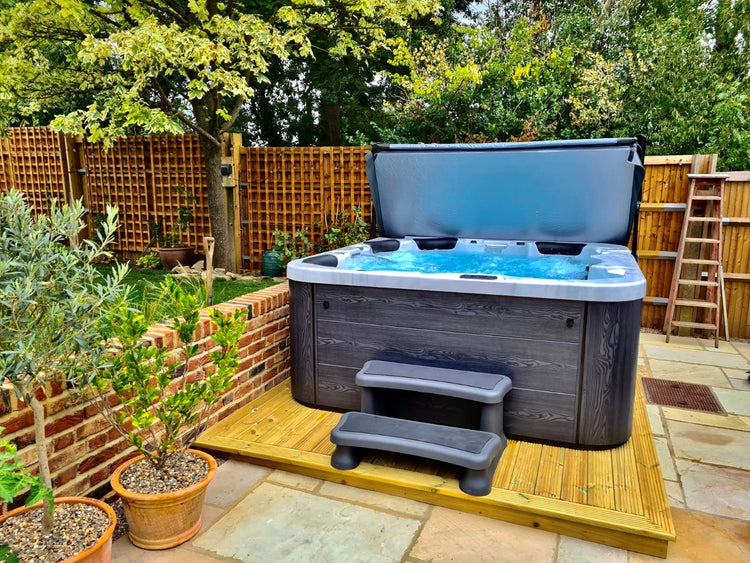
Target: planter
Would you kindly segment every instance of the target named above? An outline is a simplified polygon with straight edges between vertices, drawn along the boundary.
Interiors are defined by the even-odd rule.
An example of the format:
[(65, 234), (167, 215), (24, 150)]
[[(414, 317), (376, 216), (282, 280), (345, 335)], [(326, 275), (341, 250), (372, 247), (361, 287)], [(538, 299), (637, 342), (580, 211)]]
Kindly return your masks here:
[(283, 275), (284, 269), (283, 256), (281, 252), (270, 250), (262, 252), (262, 266), (261, 271), (262, 275), (270, 277), (278, 277)]
[(158, 248), (159, 255), (163, 268), (171, 270), (173, 268), (178, 265), (182, 265), (189, 266), (193, 264), (195, 257), (194, 250), (192, 247), (184, 246), (183, 247), (165, 248)]
[[(106, 513), (109, 519), (110, 524), (103, 535), (99, 539), (95, 545), (83, 552), (65, 559), (62, 563), (108, 563), (111, 561), (112, 543), (112, 537), (116, 524), (116, 515), (112, 508), (105, 502), (84, 497), (61, 497), (55, 499), (55, 504), (86, 504), (94, 506)], [(6, 519), (43, 507), (41, 502), (29, 507), (22, 507), (14, 510), (0, 517), (0, 522), (4, 522)]]
[(209, 472), (203, 480), (186, 488), (169, 493), (149, 494), (135, 493), (124, 489), (120, 483), (120, 476), (126, 469), (135, 463), (144, 459), (142, 455), (136, 457), (119, 466), (111, 477), (111, 488), (121, 497), (129, 527), (129, 538), (133, 544), (143, 549), (156, 550), (171, 548), (187, 541), (199, 532), (201, 525), (201, 511), (207, 487), (215, 475), (217, 464), (212, 456), (197, 450), (187, 450), (207, 460), (209, 467)]

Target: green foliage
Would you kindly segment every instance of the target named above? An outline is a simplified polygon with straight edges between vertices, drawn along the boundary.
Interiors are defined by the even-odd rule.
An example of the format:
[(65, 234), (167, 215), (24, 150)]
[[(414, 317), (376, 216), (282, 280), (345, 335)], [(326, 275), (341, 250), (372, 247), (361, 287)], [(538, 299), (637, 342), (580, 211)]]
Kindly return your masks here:
[[(158, 469), (162, 468), (168, 455), (175, 451), (187, 449), (200, 430), (211, 408), (231, 386), (231, 379), (239, 364), (237, 343), (244, 330), (246, 311), (236, 311), (233, 315), (225, 316), (218, 310), (209, 310), (209, 317), (217, 328), (211, 338), (215, 346), (208, 355), (213, 365), (203, 368), (202, 378), (188, 383), (187, 370), (190, 360), (199, 353), (199, 345), (193, 341), (199, 317), (200, 298), (189, 293), (168, 277), (162, 285), (162, 290), (172, 298), (178, 316), (172, 320), (172, 326), (179, 336), (181, 343), (179, 359), (171, 364), (171, 352), (142, 341), (149, 327), (142, 314), (130, 308), (124, 308), (111, 319), (111, 335), (116, 337), (115, 353), (95, 372), (90, 381), (96, 407), (112, 425)], [(110, 388), (122, 404), (121, 410), (113, 409), (107, 400)]]
[(192, 207), (196, 203), (196, 198), (193, 194), (188, 194), (185, 188), (181, 186), (177, 186), (173, 189), (179, 196), (178, 219), (169, 229), (165, 229), (163, 219), (149, 223), (149, 228), (151, 237), (148, 247), (151, 248), (156, 246), (164, 248), (175, 248), (185, 246), (183, 240), (183, 236), (189, 232), (190, 223), (194, 220), (194, 215)]
[(15, 553), (11, 551), (9, 545), (0, 544), (0, 561), (4, 563), (19, 563), (18, 557)]
[(147, 270), (153, 270), (161, 268), (161, 262), (159, 256), (154, 251), (149, 250), (144, 254), (136, 260), (136, 265), (140, 268)]
[(293, 234), (277, 230), (273, 232), (275, 243), (271, 249), (281, 253), (283, 258), (284, 264), (286, 264), (293, 260), (312, 254), (312, 245), (307, 235), (308, 229), (296, 230)]
[(356, 206), (352, 206), (353, 216), (340, 210), (333, 215), (327, 215), (322, 237), (322, 242), (316, 246), (316, 252), (323, 252), (359, 243), (367, 240), (369, 233), (367, 224), (362, 217), (362, 212), (360, 208)]
[[(52, 490), (44, 485), (39, 476), (33, 474), (18, 460), (16, 446), (8, 438), (0, 438), (0, 500), (10, 504), (19, 493), (28, 488), (30, 492), (24, 505), (31, 506), (43, 499), (47, 499), (51, 510), (54, 510)], [(5, 429), (0, 426), (0, 434)]]

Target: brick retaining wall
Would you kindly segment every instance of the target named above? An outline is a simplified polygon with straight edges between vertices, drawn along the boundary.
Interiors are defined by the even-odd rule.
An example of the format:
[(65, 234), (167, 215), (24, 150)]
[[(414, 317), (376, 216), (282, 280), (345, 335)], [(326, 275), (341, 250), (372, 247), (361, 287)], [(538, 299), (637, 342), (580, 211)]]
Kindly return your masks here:
[[(83, 406), (78, 398), (72, 395), (59, 384), (49, 386), (45, 406), (48, 418), (46, 427), (50, 465), (57, 496), (82, 495), (90, 494), (107, 482), (113, 470), (124, 461), (133, 456), (135, 451), (98, 413), (93, 405)], [(245, 331), (239, 342), (240, 365), (233, 379), (232, 387), (213, 409), (208, 420), (209, 427), (289, 377), (290, 373), (288, 284), (284, 283), (242, 296), (213, 307), (227, 313), (239, 308), (252, 310), (252, 318), (247, 321)], [(14, 440), (18, 447), (19, 459), (34, 469), (36, 462), (32, 415), (30, 409), (17, 400), (13, 392), (4, 391), (10, 404), (0, 403), (0, 425), (6, 428), (4, 434)], [(197, 342), (201, 351), (188, 365), (188, 380), (199, 377), (204, 363), (208, 360), (209, 345), (213, 327), (204, 309), (197, 331)], [(177, 343), (177, 334), (166, 326), (154, 325), (146, 336), (156, 345), (174, 349)]]

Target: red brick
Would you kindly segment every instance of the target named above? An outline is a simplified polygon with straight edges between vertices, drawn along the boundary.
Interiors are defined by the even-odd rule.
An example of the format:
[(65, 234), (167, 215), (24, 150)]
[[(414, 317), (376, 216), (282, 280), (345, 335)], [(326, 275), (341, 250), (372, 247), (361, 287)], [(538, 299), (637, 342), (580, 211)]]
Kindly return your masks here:
[(75, 478), (77, 474), (76, 467), (71, 467), (59, 473), (53, 480), (55, 487), (59, 487), (69, 482)]
[(93, 451), (98, 449), (105, 445), (108, 441), (107, 437), (107, 433), (102, 433), (88, 440), (88, 450)]
[(68, 448), (58, 455), (57, 455), (49, 460), (50, 470), (53, 473), (83, 458), (85, 454), (85, 444), (81, 443), (77, 443)]
[(16, 450), (21, 450), (35, 443), (35, 434), (33, 430), (32, 430), (16, 437), (13, 441), (18, 449)]
[(78, 473), (84, 473), (101, 465), (107, 462), (117, 454), (117, 448), (113, 446), (93, 455), (88, 456), (85, 460), (78, 465)]
[(45, 430), (46, 436), (52, 436), (60, 433), (77, 425), (83, 421), (84, 417), (83, 411), (79, 409), (79, 411), (66, 415), (46, 425)]
[(102, 417), (97, 417), (89, 420), (78, 428), (76, 430), (76, 440), (81, 440), (94, 435), (109, 427), (109, 423)]
[(19, 411), (15, 414), (11, 415), (8, 419), (0, 422), (0, 423), (5, 429), (5, 434), (10, 434), (22, 429), (33, 426), (33, 414), (30, 409), (24, 409), (23, 411)]
[(58, 452), (72, 445), (75, 440), (73, 432), (69, 432), (57, 438), (52, 441), (54, 451)]
[(93, 487), (102, 482), (108, 479), (111, 475), (109, 468), (106, 467), (92, 474), (89, 478), (89, 486)]

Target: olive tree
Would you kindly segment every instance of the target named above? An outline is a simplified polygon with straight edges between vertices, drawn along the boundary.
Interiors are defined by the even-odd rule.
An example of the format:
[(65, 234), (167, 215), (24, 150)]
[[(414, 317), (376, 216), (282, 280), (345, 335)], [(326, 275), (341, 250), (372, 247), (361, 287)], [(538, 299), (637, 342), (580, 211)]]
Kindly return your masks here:
[[(33, 415), (36, 451), (39, 463), (39, 473), (45, 487), (52, 488), (45, 434), (45, 411), (42, 400), (49, 383), (56, 381), (75, 386), (90, 366), (99, 365), (106, 352), (101, 332), (102, 320), (124, 291), (121, 282), (127, 272), (127, 266), (116, 267), (111, 274), (104, 276), (95, 268), (95, 261), (108, 255), (107, 246), (112, 243), (117, 225), (117, 209), (109, 206), (96, 241), (77, 239), (83, 225), (84, 210), (81, 202), (60, 206), (53, 199), (49, 215), (36, 215), (21, 193), (14, 190), (0, 196), (0, 340), (0, 380), (31, 408)], [(51, 529), (53, 515), (46, 497), (45, 528)]]

